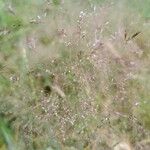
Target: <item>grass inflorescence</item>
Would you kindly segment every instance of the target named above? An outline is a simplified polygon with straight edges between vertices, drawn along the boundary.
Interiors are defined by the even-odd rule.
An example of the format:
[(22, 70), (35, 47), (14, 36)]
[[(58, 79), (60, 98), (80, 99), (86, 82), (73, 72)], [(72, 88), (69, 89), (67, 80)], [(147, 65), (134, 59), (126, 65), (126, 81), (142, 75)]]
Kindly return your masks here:
[(130, 2), (129, 0), (116, 1), (112, 0), (100, 1), (96, 0), (78, 1), (61, 0), (31, 1), (23, 0), (20, 2), (16, 0), (7, 1), (1, 0), (0, 3), (0, 149), (19, 150), (64, 150), (112, 150), (110, 149), (119, 150), (123, 148), (127, 150), (145, 150), (150, 148), (150, 79), (149, 75), (150, 57), (150, 44), (149, 39), (150, 31), (149, 0), (139, 0)]

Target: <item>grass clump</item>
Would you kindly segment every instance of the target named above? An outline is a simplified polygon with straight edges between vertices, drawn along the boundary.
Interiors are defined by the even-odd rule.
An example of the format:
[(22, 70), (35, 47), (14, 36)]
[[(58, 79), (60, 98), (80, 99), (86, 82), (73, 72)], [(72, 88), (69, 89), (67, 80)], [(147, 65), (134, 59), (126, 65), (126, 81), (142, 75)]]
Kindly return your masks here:
[[(149, 107), (149, 89), (149, 61), (150, 57), (149, 48), (149, 18), (147, 1), (141, 5), (141, 1), (133, 1), (131, 6), (128, 0), (118, 2), (113, 0), (109, 1), (61, 1), (57, 0), (49, 1), (25, 1), (19, 2), (13, 0), (8, 3), (4, 1), (0, 1), (1, 6), (0, 15), (0, 102), (0, 149), (37, 150), (59, 150), (63, 149), (84, 150), (112, 149), (117, 150), (122, 147), (128, 150), (134, 149), (141, 150), (149, 149), (150, 124)], [(132, 6), (137, 5), (138, 10)]]

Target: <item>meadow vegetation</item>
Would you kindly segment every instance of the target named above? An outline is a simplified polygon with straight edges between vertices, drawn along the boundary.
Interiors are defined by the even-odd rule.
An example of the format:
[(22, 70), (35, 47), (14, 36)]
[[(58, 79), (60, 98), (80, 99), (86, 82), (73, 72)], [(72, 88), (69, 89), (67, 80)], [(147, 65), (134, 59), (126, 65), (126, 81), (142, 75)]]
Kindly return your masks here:
[(121, 0), (119, 1), (111, 0), (11, 0), (0, 0), (0, 150), (101, 150), (150, 150), (150, 36), (150, 0)]

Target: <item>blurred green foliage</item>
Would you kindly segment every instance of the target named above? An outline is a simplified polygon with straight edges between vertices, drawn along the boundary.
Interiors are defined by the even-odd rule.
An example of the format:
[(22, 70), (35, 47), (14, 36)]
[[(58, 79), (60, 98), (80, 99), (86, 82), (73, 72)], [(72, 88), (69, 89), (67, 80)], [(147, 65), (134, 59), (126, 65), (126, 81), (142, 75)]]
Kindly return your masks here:
[(0, 150), (2, 147), (2, 150), (3, 150), (4, 147), (4, 150), (6, 146), (8, 150), (15, 150), (15, 147), (13, 139), (14, 141), (13, 136), (13, 134), (8, 123), (7, 122), (1, 115), (0, 113), (0, 142), (1, 140), (0, 146)]

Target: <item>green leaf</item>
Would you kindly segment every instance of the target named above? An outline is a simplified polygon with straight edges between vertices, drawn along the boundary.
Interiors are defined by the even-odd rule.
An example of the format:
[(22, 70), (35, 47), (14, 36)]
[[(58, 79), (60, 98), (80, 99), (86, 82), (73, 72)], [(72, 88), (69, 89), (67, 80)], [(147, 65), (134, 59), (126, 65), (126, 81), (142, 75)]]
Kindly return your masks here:
[(53, 4), (55, 5), (59, 5), (60, 4), (60, 0), (53, 0)]

